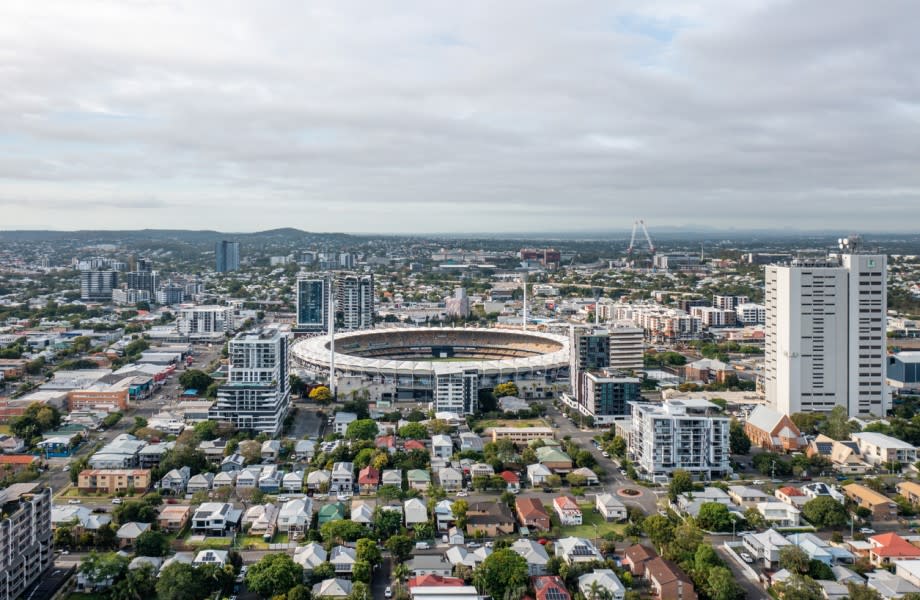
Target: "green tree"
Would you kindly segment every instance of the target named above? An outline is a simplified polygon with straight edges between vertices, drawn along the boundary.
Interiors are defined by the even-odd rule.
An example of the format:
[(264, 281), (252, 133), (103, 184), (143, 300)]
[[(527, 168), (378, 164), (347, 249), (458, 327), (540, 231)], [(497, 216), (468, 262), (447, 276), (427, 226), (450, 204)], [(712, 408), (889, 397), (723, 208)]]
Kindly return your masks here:
[(705, 581), (706, 581), (705, 588), (708, 593), (710, 600), (739, 600), (745, 597), (745, 591), (739, 586), (730, 570), (724, 566), (718, 566), (712, 566), (708, 571)]
[(379, 551), (376, 541), (368, 538), (362, 538), (357, 541), (356, 546), (356, 560), (365, 562), (372, 567), (380, 563), (381, 557), (380, 549)]
[(843, 527), (848, 521), (848, 516), (844, 506), (829, 496), (819, 496), (807, 502), (802, 506), (802, 513), (805, 518), (815, 526), (820, 528)]
[(654, 514), (643, 520), (641, 528), (660, 552), (663, 547), (673, 539), (674, 526), (668, 518), (659, 514)]
[(160, 573), (155, 586), (157, 600), (202, 600), (208, 595), (209, 591), (207, 584), (202, 579), (196, 569), (190, 564), (176, 562), (169, 565)]
[[(867, 585), (850, 582), (847, 586), (849, 600), (883, 600), (881, 594), (873, 588), (869, 588)], [(920, 600), (920, 594), (914, 593), (900, 596), (901, 600)]]
[(193, 389), (200, 393), (205, 391), (215, 380), (202, 370), (194, 369), (190, 369), (181, 374), (179, 378), (180, 385), (185, 389)]
[(672, 502), (676, 500), (679, 495), (686, 492), (692, 491), (693, 487), (693, 482), (692, 475), (687, 471), (680, 469), (678, 469), (673, 472), (671, 480), (669, 484), (669, 496)]
[[(406, 561), (411, 557), (414, 546), (412, 539), (404, 535), (392, 535), (385, 543), (385, 548), (393, 555), (395, 563), (402, 563)], [(388, 513), (393, 511), (384, 511)]]
[(668, 559), (681, 563), (689, 560), (694, 557), (697, 547), (703, 543), (703, 533), (693, 522), (688, 522), (675, 527), (672, 540), (665, 547), (663, 556)]
[(385, 540), (396, 534), (400, 531), (402, 524), (402, 518), (399, 512), (388, 510), (383, 510), (378, 507), (374, 511), (372, 524), (374, 532), (378, 540)]
[(156, 596), (156, 576), (151, 565), (144, 564), (138, 568), (127, 571), (126, 576), (115, 584), (111, 589), (109, 598), (112, 600), (143, 600)]
[(170, 548), (170, 543), (168, 537), (160, 531), (148, 530), (139, 535), (135, 542), (135, 553), (140, 556), (157, 557), (167, 556)]
[(615, 436), (611, 442), (609, 446), (609, 452), (613, 455), (619, 458), (623, 458), (626, 454), (627, 449), (627, 445), (626, 441), (623, 437), (619, 436)]
[(465, 530), (467, 522), (467, 513), (469, 506), (468, 501), (461, 499), (453, 502), (451, 508), (453, 514), (456, 520), (457, 526), (460, 530)]
[(749, 453), (751, 445), (751, 441), (745, 432), (743, 426), (736, 419), (732, 419), (730, 426), (730, 452), (733, 454), (738, 454), (745, 455)]
[(193, 428), (196, 436), (202, 440), (214, 440), (218, 435), (218, 423), (215, 421), (207, 420), (195, 424)]
[(428, 431), (426, 427), (420, 423), (409, 423), (398, 429), (398, 436), (405, 439), (428, 439)]
[(362, 524), (345, 519), (327, 522), (320, 527), (320, 532), (324, 541), (341, 543), (347, 541), (355, 541), (361, 538), (366, 534), (367, 530)]
[(348, 600), (367, 600), (371, 597), (369, 587), (365, 582), (359, 581), (355, 581), (353, 584), (351, 593), (349, 595)]
[(474, 571), (474, 581), (479, 589), (495, 598), (504, 598), (507, 591), (526, 585), (528, 578), (528, 564), (522, 556), (510, 549), (504, 548), (494, 552), (485, 559)]
[(103, 553), (99, 553), (92, 551), (88, 556), (83, 559), (79, 569), (87, 581), (94, 585), (99, 585), (111, 580), (116, 580), (122, 577), (127, 571), (128, 558), (113, 552)]
[(794, 544), (780, 549), (779, 556), (779, 563), (781, 569), (786, 569), (792, 573), (803, 575), (809, 573), (809, 558), (806, 552)]
[(847, 409), (842, 406), (835, 406), (827, 416), (824, 426), (824, 433), (828, 436), (836, 440), (842, 440), (849, 439), (850, 434), (859, 430), (859, 426), (849, 420)]
[(330, 389), (326, 386), (316, 386), (308, 394), (309, 399), (322, 406), (328, 405), (334, 400)]
[(823, 588), (810, 577), (801, 575), (794, 575), (785, 581), (777, 584), (773, 588), (783, 600), (824, 600)]
[(748, 507), (744, 513), (744, 517), (748, 524), (748, 526), (757, 529), (761, 529), (767, 527), (767, 522), (763, 515), (754, 507)]
[(284, 600), (312, 600), (312, 594), (310, 589), (306, 586), (302, 584), (299, 584), (289, 590)]
[(733, 520), (731, 514), (726, 505), (716, 502), (706, 502), (701, 505), (697, 519), (698, 525), (704, 530), (716, 532), (728, 531), (732, 529), (732, 524)]
[(352, 572), (351, 572), (353, 581), (359, 581), (365, 583), (365, 584), (370, 583), (371, 577), (371, 565), (364, 561), (356, 560), (352, 566)]
[(251, 565), (246, 575), (246, 582), (248, 589), (255, 592), (263, 597), (268, 598), (285, 593), (296, 585), (302, 582), (303, 570), (288, 554), (279, 553), (266, 555), (256, 563)]
[(352, 440), (372, 440), (377, 436), (378, 430), (377, 423), (371, 419), (359, 419), (348, 424), (345, 437)]

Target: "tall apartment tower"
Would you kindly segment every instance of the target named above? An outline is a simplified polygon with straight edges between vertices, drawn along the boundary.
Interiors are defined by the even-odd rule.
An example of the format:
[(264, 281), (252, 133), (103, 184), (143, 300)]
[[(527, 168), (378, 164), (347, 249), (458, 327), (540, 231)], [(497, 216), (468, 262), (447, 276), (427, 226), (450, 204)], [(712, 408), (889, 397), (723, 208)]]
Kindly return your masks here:
[(570, 332), (570, 381), (572, 394), (576, 400), (582, 400), (585, 395), (583, 374), (589, 371), (604, 369), (610, 367), (610, 338), (608, 330), (571, 327)]
[(240, 263), (240, 243), (232, 241), (222, 240), (215, 243), (215, 253), (216, 261), (215, 270), (220, 273), (235, 271), (239, 269)]
[(336, 278), (336, 310), (343, 315), (343, 329), (359, 329), (372, 328), (374, 324), (375, 303), (374, 298), (374, 279), (372, 275), (339, 274)]
[(474, 414), (478, 409), (479, 376), (477, 370), (459, 370), (436, 374), (434, 400), (436, 412), (452, 412), (462, 415)]
[(608, 330), (610, 341), (610, 355), (609, 368), (625, 371), (641, 370), (644, 366), (644, 329), (631, 323), (617, 323)]
[(795, 260), (789, 265), (772, 265), (766, 268), (766, 321), (764, 383), (767, 399), (777, 411), (787, 414), (799, 412), (827, 412), (839, 405), (846, 407), (849, 415), (886, 415), (888, 400), (885, 380), (887, 283), (886, 255), (860, 253), (856, 247), (847, 247), (846, 252), (819, 260)]
[(280, 433), (283, 422), (290, 408), (290, 387), (288, 369), (289, 332), (276, 327), (266, 327), (253, 331), (241, 332), (229, 342), (229, 369), (227, 383), (219, 387), (216, 402), (208, 414), (211, 419), (228, 421), (238, 428), (274, 436)]
[(88, 301), (110, 301), (112, 298), (112, 290), (116, 288), (118, 284), (118, 273), (113, 270), (89, 270), (87, 271), (81, 271), (81, 300)]
[(328, 328), (329, 303), (330, 299), (328, 277), (317, 277), (306, 279), (297, 280), (296, 305), (296, 328), (301, 331), (320, 332), (326, 332)]
[(12, 600), (22, 597), (23, 592), (39, 579), (52, 563), (53, 559), (51, 516), (51, 488), (38, 489), (37, 484), (14, 484), (0, 491), (0, 600)]

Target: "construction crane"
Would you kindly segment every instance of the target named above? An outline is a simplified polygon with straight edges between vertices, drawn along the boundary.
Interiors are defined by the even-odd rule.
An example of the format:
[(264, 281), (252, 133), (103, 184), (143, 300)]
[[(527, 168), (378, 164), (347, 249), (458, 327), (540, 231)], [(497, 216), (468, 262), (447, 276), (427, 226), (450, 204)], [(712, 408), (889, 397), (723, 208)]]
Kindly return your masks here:
[(627, 255), (632, 255), (636, 247), (636, 238), (637, 230), (641, 228), (641, 230), (648, 245), (649, 254), (655, 254), (655, 248), (647, 229), (644, 220), (638, 220), (633, 223), (631, 238), (627, 251)]

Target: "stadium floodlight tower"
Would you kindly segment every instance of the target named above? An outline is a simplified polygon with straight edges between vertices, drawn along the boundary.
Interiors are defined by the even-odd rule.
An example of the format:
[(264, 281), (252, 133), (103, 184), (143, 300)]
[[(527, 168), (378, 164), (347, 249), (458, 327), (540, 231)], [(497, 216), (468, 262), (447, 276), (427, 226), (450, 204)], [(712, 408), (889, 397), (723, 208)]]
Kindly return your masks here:
[(523, 307), (522, 328), (523, 332), (527, 330), (527, 318), (528, 316), (527, 311), (528, 307), (527, 298), (527, 276), (526, 272), (522, 274), (523, 292)]
[(330, 297), (329, 304), (329, 337), (330, 341), (329, 346), (330, 350), (329, 359), (329, 378), (330, 390), (333, 400), (335, 400), (337, 393), (335, 370), (335, 296), (333, 290), (334, 286), (330, 285), (329, 290)]

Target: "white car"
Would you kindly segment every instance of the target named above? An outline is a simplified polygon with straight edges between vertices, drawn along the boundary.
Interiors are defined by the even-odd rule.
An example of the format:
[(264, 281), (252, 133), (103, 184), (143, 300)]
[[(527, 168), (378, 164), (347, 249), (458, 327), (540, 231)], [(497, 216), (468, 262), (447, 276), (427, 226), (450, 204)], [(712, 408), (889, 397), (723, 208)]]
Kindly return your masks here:
[(754, 560), (752, 556), (745, 552), (740, 552), (740, 556), (744, 562), (749, 563), (747, 564), (753, 563), (753, 559)]
[(602, 454), (603, 457), (606, 458), (610, 458), (610, 454), (606, 451), (603, 451)]
[(70, 470), (70, 465), (68, 464), (63, 467), (63, 471), (66, 472)]
[(460, 491), (455, 495), (458, 497), (467, 497), (468, 495), (468, 493), (464, 491)]
[(113, 498), (111, 502), (113, 504), (119, 505), (123, 502), (121, 498)]
[(68, 501), (68, 504), (75, 505), (80, 504), (83, 502), (81, 500), (77, 499), (72, 499)]
[(877, 532), (873, 529), (865, 527), (861, 528), (860, 528), (859, 532), (865, 535), (871, 535), (876, 533)]
[(387, 598), (391, 598), (392, 596), (392, 590), (390, 586), (386, 586), (384, 593), (384, 597)]

